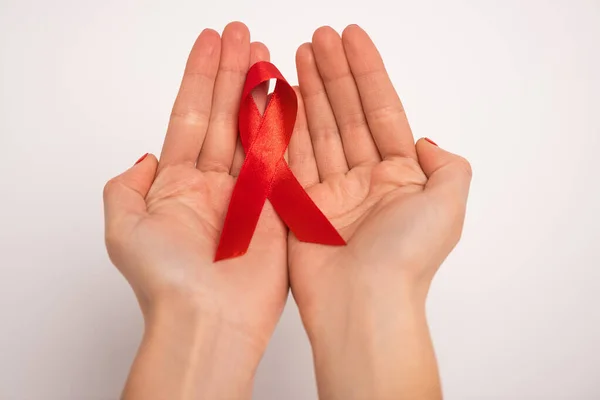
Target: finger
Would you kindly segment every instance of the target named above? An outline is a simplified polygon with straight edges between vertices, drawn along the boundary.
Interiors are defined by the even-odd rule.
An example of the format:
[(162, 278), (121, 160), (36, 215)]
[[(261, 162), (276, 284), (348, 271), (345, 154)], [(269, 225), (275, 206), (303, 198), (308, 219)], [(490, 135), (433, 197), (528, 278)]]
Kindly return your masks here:
[(190, 53), (177, 97), (173, 107), (163, 148), (161, 153), (160, 168), (169, 165), (187, 163), (194, 165), (196, 161), (206, 134), (211, 108), (213, 89), (217, 72), (221, 48), (221, 40), (218, 33), (213, 30), (205, 29), (198, 37)]
[(350, 25), (343, 32), (342, 39), (348, 62), (359, 91), (364, 113), (379, 152), (383, 158), (397, 156), (408, 157), (416, 159), (416, 153), (413, 136), (402, 104), (385, 69), (381, 56), (366, 32), (356, 25)]
[(157, 170), (158, 162), (154, 155), (145, 155), (132, 167), (120, 175), (110, 180), (105, 186), (103, 195), (104, 201), (105, 218), (107, 234), (112, 234), (112, 229), (119, 226), (128, 216), (132, 220), (145, 214), (146, 210), (146, 205), (145, 198), (153, 182)]
[(420, 139), (416, 144), (416, 150), (418, 154), (418, 159), (422, 169), (428, 179), (425, 189), (433, 194), (443, 197), (444, 202), (459, 209), (464, 209), (468, 195), (472, 174), (472, 170), (468, 161), (464, 158), (446, 151), (440, 148), (433, 142), (429, 139)]
[(341, 39), (338, 33), (330, 27), (321, 27), (313, 34), (312, 45), (316, 64), (323, 81), (335, 118), (342, 139), (345, 155), (350, 168), (363, 164), (374, 164), (381, 160), (364, 115), (358, 90), (348, 64)]
[(203, 171), (229, 172), (232, 164), (238, 133), (238, 115), (241, 95), (249, 65), (250, 53), (250, 34), (247, 27), (240, 22), (232, 22), (225, 27), (222, 36), (222, 42), (221, 57), (215, 84), (212, 107), (207, 134), (198, 159), (197, 168)]
[(298, 100), (298, 107), (297, 116), (294, 128), (288, 148), (288, 160), (290, 168), (303, 187), (309, 187), (319, 182), (319, 173), (316, 162), (309, 133), (304, 106), (301, 94), (297, 86), (295, 89)]
[(300, 89), (304, 102), (310, 135), (321, 181), (334, 174), (346, 173), (348, 169), (343, 147), (331, 106), (318, 70), (311, 44), (307, 43), (299, 47), (296, 56), (297, 71)]
[[(250, 46), (250, 66), (260, 61), (270, 61), (270, 54), (268, 48), (262, 42), (253, 42)], [(263, 113), (267, 103), (267, 97), (269, 86), (269, 82), (265, 82), (253, 90), (252, 94), (255, 102), (260, 112)], [(238, 176), (245, 157), (245, 153), (240, 139), (238, 136), (231, 170), (231, 175)]]

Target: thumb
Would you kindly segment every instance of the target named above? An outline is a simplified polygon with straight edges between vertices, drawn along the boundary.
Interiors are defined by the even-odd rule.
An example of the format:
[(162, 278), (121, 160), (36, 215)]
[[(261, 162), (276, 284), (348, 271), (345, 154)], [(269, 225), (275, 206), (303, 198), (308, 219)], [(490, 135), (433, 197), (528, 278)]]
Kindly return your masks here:
[(464, 207), (467, 199), (472, 175), (472, 170), (469, 162), (462, 157), (446, 151), (442, 149), (432, 141), (428, 139), (420, 139), (416, 144), (417, 155), (422, 169), (428, 179), (425, 190), (455, 200)]
[(123, 173), (112, 179), (105, 185), (103, 197), (104, 199), (105, 219), (107, 229), (113, 224), (129, 216), (142, 216), (146, 211), (146, 205), (145, 198), (154, 180), (158, 164), (157, 158), (153, 155), (146, 154), (133, 166)]

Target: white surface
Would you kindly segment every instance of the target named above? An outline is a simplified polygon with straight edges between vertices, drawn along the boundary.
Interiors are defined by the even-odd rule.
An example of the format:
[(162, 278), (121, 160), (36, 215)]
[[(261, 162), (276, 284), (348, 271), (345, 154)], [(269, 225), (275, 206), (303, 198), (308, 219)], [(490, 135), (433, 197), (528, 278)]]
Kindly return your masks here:
[[(0, 399), (117, 399), (141, 334), (142, 321), (129, 287), (109, 262), (104, 250), (101, 193), (103, 183), (148, 151), (158, 153), (187, 54), (198, 33), (205, 27), (220, 29), (230, 20), (241, 19), (249, 25), (254, 39), (266, 42), (283, 74), (295, 82), (294, 52), (296, 47), (311, 38), (312, 30), (325, 23), (341, 30), (347, 23), (360, 23), (377, 42), (405, 104), (416, 136), (426, 136), (471, 160), (475, 174), (464, 237), (435, 280), (429, 300), (429, 315), (447, 400), (522, 399), (600, 400), (598, 369), (600, 362), (600, 167), (600, 3), (596, 1), (408, 1), (388, 0), (222, 1), (0, 0)], [(316, 399), (310, 349), (291, 300), (259, 370), (255, 399)]]

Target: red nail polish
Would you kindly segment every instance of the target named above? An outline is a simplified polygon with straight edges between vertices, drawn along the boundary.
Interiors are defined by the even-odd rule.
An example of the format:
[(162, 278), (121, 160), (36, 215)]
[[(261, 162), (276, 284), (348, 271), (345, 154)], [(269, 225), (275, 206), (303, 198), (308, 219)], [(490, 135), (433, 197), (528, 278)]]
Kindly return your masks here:
[(426, 141), (434, 145), (439, 147), (434, 141), (428, 138), (424, 138)]
[(148, 153), (145, 154), (137, 160), (135, 164), (133, 165), (136, 165), (143, 161), (148, 155)]

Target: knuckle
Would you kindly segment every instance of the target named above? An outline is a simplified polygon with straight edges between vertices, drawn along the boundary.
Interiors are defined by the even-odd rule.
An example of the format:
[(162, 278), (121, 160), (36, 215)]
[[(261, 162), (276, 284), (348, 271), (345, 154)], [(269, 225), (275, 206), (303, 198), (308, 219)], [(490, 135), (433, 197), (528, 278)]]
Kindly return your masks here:
[(398, 103), (381, 105), (374, 108), (365, 112), (370, 121), (377, 122), (384, 122), (392, 120), (397, 117), (403, 115), (405, 111), (401, 103), (399, 101)]
[(333, 139), (337, 139), (339, 136), (339, 132), (337, 126), (331, 125), (326, 125), (317, 127), (312, 131), (314, 135), (314, 139), (319, 140), (323, 140), (328, 141)]
[(312, 152), (308, 151), (301, 151), (294, 154), (296, 161), (297, 164), (306, 165), (310, 165), (311, 163), (315, 163), (314, 155)]
[(171, 113), (170, 118), (171, 121), (181, 121), (183, 124), (193, 126), (207, 126), (209, 118), (206, 110), (196, 109), (188, 109), (174, 108)]
[(461, 170), (469, 179), (469, 180), (472, 179), (473, 173), (472, 167), (470, 163), (467, 159), (464, 158), (459, 156), (458, 161), (457, 163)]
[(105, 231), (105, 244), (107, 248), (108, 251), (111, 252), (118, 246), (120, 242), (120, 238), (117, 233), (117, 230), (107, 227)]
[(308, 101), (313, 100), (311, 99), (322, 97), (327, 95), (327, 93), (324, 87), (322, 86), (315, 87), (311, 89), (307, 89), (304, 85), (301, 92), (300, 93), (304, 102), (306, 103)]
[[(200, 170), (205, 171), (209, 171), (219, 173), (230, 173), (230, 166), (222, 159), (216, 159), (207, 159), (201, 160), (200, 165)], [(204, 187), (206, 182), (198, 176), (196, 176), (188, 183), (194, 187)]]
[(188, 81), (193, 84), (211, 84), (216, 78), (217, 74), (217, 70), (209, 69), (201, 69), (203, 70), (191, 71), (185, 71), (183, 80)]
[(360, 134), (363, 129), (368, 128), (367, 122), (365, 117), (361, 109), (361, 112), (358, 112), (347, 115), (339, 124), (339, 127), (341, 131), (351, 134)]
[(105, 230), (105, 246), (109, 257), (113, 264), (117, 266), (117, 267), (121, 264), (122, 256), (127, 253), (127, 249), (130, 245), (124, 238), (124, 236), (119, 229), (113, 228)]
[(353, 73), (354, 79), (357, 80), (363, 81), (366, 83), (371, 84), (378, 81), (385, 80), (388, 78), (386, 69), (383, 66), (378, 68), (368, 69), (359, 72)]
[(117, 178), (112, 178), (104, 185), (103, 192), (103, 197), (105, 201), (115, 190), (119, 183), (118, 184)]
[(336, 71), (332, 71), (327, 74), (322, 75), (323, 80), (324, 84), (328, 85), (335, 84), (339, 82), (340, 85), (344, 85), (345, 81), (350, 82), (350, 80), (354, 81), (354, 79), (349, 69), (350, 68), (343, 68)]

